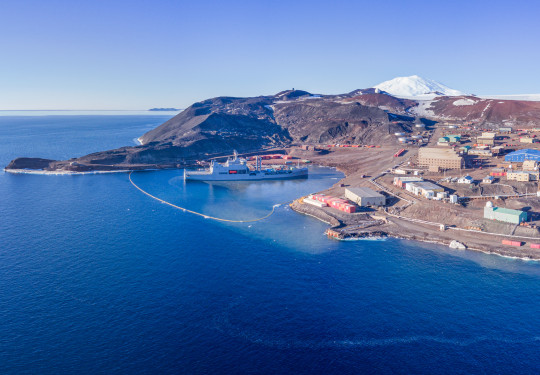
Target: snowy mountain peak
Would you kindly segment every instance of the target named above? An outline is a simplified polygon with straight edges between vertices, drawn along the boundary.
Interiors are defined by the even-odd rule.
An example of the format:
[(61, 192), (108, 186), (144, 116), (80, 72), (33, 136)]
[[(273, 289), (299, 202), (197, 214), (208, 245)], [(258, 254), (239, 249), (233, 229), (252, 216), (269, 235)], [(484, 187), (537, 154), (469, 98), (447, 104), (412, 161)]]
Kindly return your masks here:
[(391, 95), (404, 98), (422, 98), (429, 99), (438, 96), (457, 96), (466, 95), (468, 94), (450, 88), (438, 82), (420, 77), (416, 75), (405, 77), (397, 77), (391, 80), (383, 82), (375, 86), (373, 88), (386, 92)]

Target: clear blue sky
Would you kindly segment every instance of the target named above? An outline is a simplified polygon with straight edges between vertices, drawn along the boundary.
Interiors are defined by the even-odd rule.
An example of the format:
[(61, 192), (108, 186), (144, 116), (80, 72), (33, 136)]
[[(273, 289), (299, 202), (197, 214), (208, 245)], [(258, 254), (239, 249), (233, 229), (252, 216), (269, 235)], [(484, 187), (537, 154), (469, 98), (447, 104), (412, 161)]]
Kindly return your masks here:
[(394, 77), (415, 74), (435, 80), (462, 91), (483, 94), (540, 93), (540, 4), (535, 1), (334, 1), (199, 1), (113, 1), (3, 0), (0, 9), (0, 109), (143, 109), (159, 106), (185, 107), (195, 101), (222, 95), (247, 96), (270, 94), (293, 87), (320, 93), (340, 93), (371, 86)]

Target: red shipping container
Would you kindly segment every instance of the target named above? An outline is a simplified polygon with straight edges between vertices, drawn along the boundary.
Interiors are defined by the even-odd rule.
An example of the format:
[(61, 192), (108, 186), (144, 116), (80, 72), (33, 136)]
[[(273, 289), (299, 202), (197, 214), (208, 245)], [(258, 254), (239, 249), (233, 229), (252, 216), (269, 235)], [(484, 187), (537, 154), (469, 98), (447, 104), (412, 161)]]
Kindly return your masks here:
[(503, 240), (502, 239), (502, 244), (508, 245), (510, 246), (514, 246), (518, 247), (523, 245), (523, 243), (519, 241)]
[(536, 249), (540, 249), (540, 244), (533, 243), (529, 246), (532, 248)]
[(355, 211), (355, 206), (351, 205), (345, 205), (344, 207), (344, 211), (348, 213), (354, 213)]

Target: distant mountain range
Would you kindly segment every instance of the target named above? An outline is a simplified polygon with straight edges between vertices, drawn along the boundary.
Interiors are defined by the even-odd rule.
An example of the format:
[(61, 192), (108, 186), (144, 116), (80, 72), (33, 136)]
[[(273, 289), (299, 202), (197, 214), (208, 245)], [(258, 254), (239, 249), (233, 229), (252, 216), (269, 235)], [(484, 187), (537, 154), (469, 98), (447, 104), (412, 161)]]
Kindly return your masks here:
[(256, 150), (265, 147), (281, 147), (296, 144), (318, 144), (339, 143), (362, 144), (396, 144), (395, 132), (412, 132), (416, 122), (452, 121), (457, 122), (471, 121), (484, 128), (497, 128), (501, 126), (540, 127), (540, 101), (493, 99), (482, 98), (460, 92), (436, 82), (416, 76), (397, 78), (366, 89), (359, 89), (342, 95), (316, 95), (300, 90), (286, 90), (273, 95), (243, 98), (229, 97), (218, 97), (195, 103), (162, 125), (142, 135), (139, 139), (142, 145), (100, 152), (67, 161), (40, 161), (33, 164), (32, 159), (15, 159), (7, 168), (29, 168), (35, 164), (48, 169), (83, 170), (126, 168), (135, 165), (176, 165), (190, 159), (203, 157), (210, 154), (228, 153), (235, 149), (240, 152)]

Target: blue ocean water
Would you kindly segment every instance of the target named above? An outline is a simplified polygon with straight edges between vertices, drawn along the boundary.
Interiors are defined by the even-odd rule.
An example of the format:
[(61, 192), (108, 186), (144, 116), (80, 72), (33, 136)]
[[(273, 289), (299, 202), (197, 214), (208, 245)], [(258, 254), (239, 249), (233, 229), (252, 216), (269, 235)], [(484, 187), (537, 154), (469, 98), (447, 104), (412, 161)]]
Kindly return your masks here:
[[(292, 212), (284, 204), (266, 221), (243, 224), (220, 223), (182, 212), (148, 198), (130, 185), (126, 174), (71, 176), (0, 175), (0, 374), (118, 373), (223, 374), (266, 373), (346, 374), (367, 373), (405, 374), (532, 373), (540, 372), (540, 264), (433, 245), (398, 240), (339, 242), (324, 238), (325, 223)], [(133, 143), (139, 135), (168, 119), (162, 115), (81, 115), (0, 116), (0, 163), (2, 167), (16, 156), (66, 158)], [(134, 182), (153, 194), (190, 209), (225, 218), (246, 219), (264, 216), (274, 205), (329, 186), (342, 176), (333, 169), (313, 167), (309, 180), (227, 184), (183, 183), (180, 171), (139, 172), (132, 175)]]

